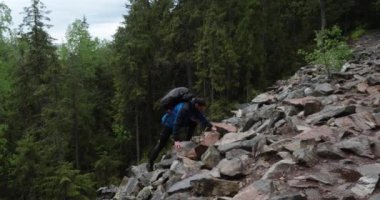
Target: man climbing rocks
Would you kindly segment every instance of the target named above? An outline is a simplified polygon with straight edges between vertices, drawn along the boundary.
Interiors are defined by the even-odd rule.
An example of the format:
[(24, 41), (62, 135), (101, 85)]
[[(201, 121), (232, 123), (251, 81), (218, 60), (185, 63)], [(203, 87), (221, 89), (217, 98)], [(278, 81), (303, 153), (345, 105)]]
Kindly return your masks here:
[(184, 128), (188, 128), (185, 140), (187, 141), (191, 139), (195, 129), (198, 122), (204, 127), (213, 128), (212, 124), (206, 118), (203, 113), (206, 107), (206, 102), (201, 98), (194, 98), (187, 102), (180, 102), (175, 105), (173, 109), (169, 111), (162, 117), (161, 122), (164, 126), (160, 136), (159, 142), (151, 152), (150, 154), (148, 166), (147, 167), (149, 171), (153, 171), (153, 164), (161, 150), (165, 147), (171, 135), (173, 135), (174, 143), (176, 149), (181, 149), (181, 138), (179, 132)]

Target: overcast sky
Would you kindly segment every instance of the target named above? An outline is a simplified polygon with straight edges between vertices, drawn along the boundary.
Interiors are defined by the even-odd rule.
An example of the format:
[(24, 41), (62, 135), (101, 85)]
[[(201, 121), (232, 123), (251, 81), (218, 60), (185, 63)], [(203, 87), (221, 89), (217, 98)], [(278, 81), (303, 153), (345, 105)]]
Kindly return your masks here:
[[(112, 39), (112, 35), (115, 33), (117, 28), (123, 20), (123, 15), (127, 14), (127, 9), (125, 8), (126, 0), (41, 0), (47, 8), (45, 9), (52, 12), (47, 16), (50, 17), (50, 24), (53, 25), (48, 31), (53, 38), (57, 39), (56, 42), (62, 42), (65, 38), (65, 33), (69, 25), (74, 22), (75, 19), (81, 19), (85, 16), (89, 25), (89, 31), (92, 36), (102, 39)], [(13, 26), (17, 27), (20, 25), (25, 14), (22, 14), (24, 7), (29, 7), (31, 4), (31, 0), (0, 0), (0, 2), (3, 2), (12, 10)]]

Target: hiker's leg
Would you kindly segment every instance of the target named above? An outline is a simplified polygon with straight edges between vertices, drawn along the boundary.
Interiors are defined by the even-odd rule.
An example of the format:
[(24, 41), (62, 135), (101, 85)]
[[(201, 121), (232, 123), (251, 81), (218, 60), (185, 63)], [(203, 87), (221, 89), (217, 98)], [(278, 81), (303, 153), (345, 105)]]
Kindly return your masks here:
[(173, 129), (165, 126), (163, 129), (163, 130), (160, 135), (160, 138), (158, 143), (152, 151), (151, 151), (149, 159), (149, 163), (153, 165), (154, 162), (162, 149), (164, 148), (168, 141), (170, 137), (172, 130)]
[(186, 136), (186, 140), (189, 141), (190, 141), (194, 133), (195, 129), (197, 125), (198, 124), (194, 121), (190, 120), (188, 131)]

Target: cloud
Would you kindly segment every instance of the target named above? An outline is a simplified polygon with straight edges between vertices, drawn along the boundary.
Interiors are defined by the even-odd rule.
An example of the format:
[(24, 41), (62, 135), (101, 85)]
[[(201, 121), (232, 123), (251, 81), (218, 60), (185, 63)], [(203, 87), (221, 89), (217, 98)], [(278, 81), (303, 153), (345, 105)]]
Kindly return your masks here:
[[(89, 31), (92, 36), (102, 39), (111, 39), (113, 34), (116, 32), (117, 28), (123, 20), (123, 16), (128, 12), (125, 6), (126, 2), (125, 0), (67, 0), (63, 1), (53, 0), (42, 0), (42, 1), (46, 7), (46, 10), (50, 10), (52, 12), (47, 16), (52, 20), (48, 23), (54, 26), (48, 30), (49, 34), (59, 42), (64, 40), (66, 31), (69, 25), (77, 19), (81, 19), (85, 16), (89, 25)], [(18, 25), (22, 23), (22, 19), (26, 15), (19, 12), (23, 12), (23, 7), (30, 6), (31, 4), (31, 0), (2, 0), (6, 5), (11, 8), (14, 25), (14, 27), (18, 27)]]

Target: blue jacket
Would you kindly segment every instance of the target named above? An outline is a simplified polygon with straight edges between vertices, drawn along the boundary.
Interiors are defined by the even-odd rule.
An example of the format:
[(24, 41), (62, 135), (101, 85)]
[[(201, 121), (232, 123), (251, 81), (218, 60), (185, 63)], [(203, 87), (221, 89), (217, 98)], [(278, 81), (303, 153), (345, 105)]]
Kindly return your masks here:
[(212, 126), (205, 116), (195, 108), (194, 104), (191, 102), (182, 102), (178, 104), (177, 104), (172, 111), (165, 114), (161, 119), (162, 124), (165, 126), (173, 129), (173, 136), (174, 136), (178, 135), (179, 129), (182, 127), (188, 127), (190, 122), (190, 120), (199, 123), (204, 127), (212, 127)]

